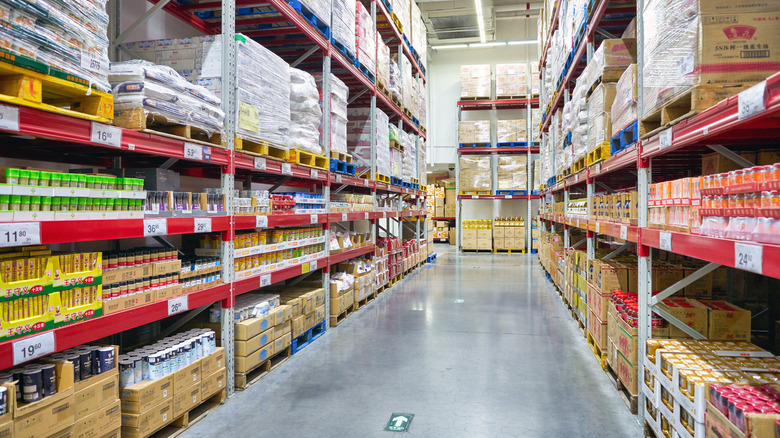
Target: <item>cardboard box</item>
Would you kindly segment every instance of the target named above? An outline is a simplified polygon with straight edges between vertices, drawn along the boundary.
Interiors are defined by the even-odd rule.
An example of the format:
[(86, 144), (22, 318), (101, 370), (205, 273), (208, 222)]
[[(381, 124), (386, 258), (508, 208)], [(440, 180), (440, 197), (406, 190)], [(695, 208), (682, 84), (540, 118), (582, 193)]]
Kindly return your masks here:
[(122, 411), (131, 414), (140, 414), (163, 402), (172, 400), (174, 394), (173, 381), (173, 375), (168, 375), (159, 379), (140, 382), (120, 390), (120, 398), (122, 402)]
[(198, 384), (181, 391), (174, 396), (173, 403), (173, 415), (175, 419), (179, 417), (202, 402), (201, 395), (201, 385)]
[(449, 204), (445, 204), (443, 217), (455, 217), (456, 213), (456, 204), (451, 204), (447, 203)]
[[(452, 189), (445, 189), (445, 210), (448, 204), (453, 206), (455, 205), (457, 201), (457, 196), (456, 191), (453, 187)], [(447, 226), (446, 222), (444, 226)]]
[(234, 358), (235, 362), (235, 371), (238, 373), (245, 373), (250, 371), (273, 356), (274, 352), (274, 343), (271, 342), (259, 350), (247, 356), (237, 356)]
[(291, 333), (287, 333), (274, 341), (274, 354), (278, 353), (286, 348), (291, 345), (291, 340), (292, 338)]
[(214, 373), (220, 369), (226, 367), (225, 356), (225, 352), (224, 347), (219, 347), (215, 349), (215, 352), (201, 359), (201, 372), (202, 376), (210, 375)]
[(434, 216), (437, 217), (445, 217), (445, 210), (444, 205), (436, 205), (435, 208)]
[[(119, 399), (119, 393), (118, 372), (117, 367), (115, 367), (107, 372), (79, 382), (75, 382), (74, 386), (75, 420), (80, 420), (95, 413), (102, 408), (111, 404)], [(117, 353), (114, 358), (118, 357)]]
[[(275, 335), (277, 339), (284, 336), (286, 334), (291, 333), (292, 329), (292, 325), (290, 321), (289, 321), (281, 325), (275, 327)], [(346, 295), (341, 298), (345, 298), (345, 302), (352, 304), (352, 300), (346, 301), (346, 299), (350, 297)]]
[(103, 302), (103, 314), (107, 315), (139, 306), (152, 303), (156, 301), (156, 291), (149, 291), (143, 293), (107, 300)]
[[(236, 323), (234, 326), (234, 335), (236, 340), (248, 340), (276, 325), (276, 314), (270, 314), (259, 318), (254, 318)], [(295, 306), (291, 306), (291, 311), (294, 311)]]
[(275, 325), (279, 325), (283, 324), (288, 321), (292, 318), (292, 308), (287, 305), (281, 305), (269, 311), (269, 314), (275, 316)]
[[(668, 299), (659, 303), (659, 307), (666, 311), (698, 332), (704, 335), (708, 330), (708, 309), (698, 301), (691, 299), (677, 298), (675, 299)], [(669, 323), (669, 336), (672, 338), (690, 338), (684, 332), (673, 325)]]
[(638, 389), (637, 384), (638, 374), (634, 365), (623, 356), (622, 352), (618, 351), (617, 354), (617, 362), (615, 372), (630, 394), (634, 395), (638, 395)]
[(75, 403), (73, 395), (73, 376), (74, 372), (72, 363), (66, 362), (53, 362), (56, 368), (57, 382), (56, 381), (57, 394), (44, 398), (38, 402), (22, 404), (13, 403), (14, 431), (14, 438), (34, 438), (48, 436), (69, 427), (73, 426), (75, 419)]
[[(721, 301), (714, 301), (710, 302), (702, 302), (705, 306), (709, 306), (708, 329), (708, 333), (707, 338), (711, 340), (746, 341), (750, 341), (751, 331), (751, 312), (729, 303)], [(724, 306), (731, 310), (723, 310), (712, 308), (717, 305)]]
[(72, 436), (75, 438), (83, 438), (102, 437), (115, 431), (120, 428), (122, 423), (121, 412), (121, 402), (117, 398), (115, 401), (103, 407), (89, 415), (76, 421), (73, 427), (73, 432)]
[(174, 395), (178, 394), (187, 388), (200, 382), (201, 376), (201, 360), (197, 360), (192, 364), (177, 371), (173, 375), (173, 379)]
[(202, 379), (200, 388), (201, 390), (201, 396), (202, 400), (206, 400), (226, 387), (226, 369), (224, 367)]
[(715, 437), (742, 438), (751, 437), (772, 437), (775, 433), (775, 426), (778, 416), (771, 414), (760, 414), (752, 413), (746, 416), (745, 420), (745, 424), (748, 434), (744, 433), (738, 428), (714, 406), (708, 400), (705, 418), (705, 434), (706, 438)]
[[(122, 423), (121, 434), (123, 438), (140, 438), (148, 436), (155, 431), (160, 429), (174, 420), (173, 409), (173, 398), (171, 395), (171, 399), (160, 402), (143, 411), (143, 413), (132, 413), (122, 412)], [(122, 405), (124, 410), (124, 402)]]
[(305, 327), (305, 316), (301, 315), (292, 319), (291, 326), (292, 336), (296, 338), (302, 334), (303, 332), (307, 330)]
[(272, 327), (247, 341), (235, 341), (235, 355), (240, 356), (246, 356), (253, 353), (274, 340), (275, 338), (275, 327)]
[(591, 336), (596, 346), (598, 346), (602, 353), (606, 353), (608, 345), (607, 344), (607, 323), (603, 321), (591, 310), (588, 317), (588, 332)]

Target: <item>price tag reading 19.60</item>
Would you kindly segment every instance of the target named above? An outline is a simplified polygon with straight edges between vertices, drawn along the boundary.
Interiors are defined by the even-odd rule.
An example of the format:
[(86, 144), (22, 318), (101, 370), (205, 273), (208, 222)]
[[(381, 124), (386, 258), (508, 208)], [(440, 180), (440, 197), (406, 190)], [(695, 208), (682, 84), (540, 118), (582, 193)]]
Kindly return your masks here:
[(758, 245), (739, 243), (734, 243), (734, 265), (736, 268), (760, 274), (762, 274), (763, 264), (763, 246)]
[(175, 314), (183, 312), (188, 310), (188, 295), (183, 295), (178, 297), (172, 298), (168, 300), (168, 316)]
[(210, 233), (212, 230), (212, 223), (211, 218), (194, 218), (194, 233)]
[(27, 337), (17, 341), (13, 342), (13, 364), (17, 365), (30, 360), (35, 359), (54, 352), (55, 350), (55, 339), (53, 330), (38, 335)]
[(144, 237), (151, 236), (159, 236), (167, 234), (167, 223), (166, 219), (147, 219), (143, 221), (144, 233)]
[(21, 222), (19, 223), (0, 223), (0, 247), (4, 247), (28, 245), (41, 244), (40, 231), (40, 223), (34, 222)]
[(96, 122), (92, 122), (91, 129), (91, 142), (105, 145), (119, 148), (121, 147), (122, 133), (122, 129), (117, 127), (111, 126)]

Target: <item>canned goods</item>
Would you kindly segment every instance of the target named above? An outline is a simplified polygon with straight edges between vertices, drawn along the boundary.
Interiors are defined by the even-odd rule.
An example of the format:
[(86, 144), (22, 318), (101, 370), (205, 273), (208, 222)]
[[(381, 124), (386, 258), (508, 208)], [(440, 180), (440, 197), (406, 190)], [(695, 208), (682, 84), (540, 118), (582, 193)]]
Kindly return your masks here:
[(78, 352), (80, 360), (80, 376), (81, 380), (86, 380), (92, 376), (92, 352), (87, 349), (83, 349)]
[(54, 364), (45, 364), (40, 367), (42, 384), (42, 396), (47, 397), (56, 394), (56, 372)]
[(22, 398), (25, 403), (30, 403), (38, 401), (43, 397), (43, 387), (41, 371), (38, 367), (27, 367), (22, 374)]
[(102, 347), (97, 350), (98, 356), (98, 374), (104, 373), (114, 368), (114, 358), (115, 352), (114, 347)]
[(119, 383), (121, 387), (128, 387), (133, 385), (136, 383), (135, 378), (136, 372), (135, 374), (134, 360), (126, 356), (120, 356), (119, 363)]

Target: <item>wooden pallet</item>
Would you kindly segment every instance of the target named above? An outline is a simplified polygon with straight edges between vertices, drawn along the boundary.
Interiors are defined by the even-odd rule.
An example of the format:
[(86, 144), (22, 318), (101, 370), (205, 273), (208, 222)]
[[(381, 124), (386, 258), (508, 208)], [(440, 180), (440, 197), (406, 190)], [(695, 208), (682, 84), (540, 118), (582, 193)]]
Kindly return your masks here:
[(400, 108), (402, 105), (398, 97), (392, 94), (391, 93), (390, 97), (393, 102)]
[(152, 438), (174, 438), (184, 433), (188, 428), (206, 417), (212, 411), (225, 402), (227, 398), (227, 388), (224, 388), (218, 392), (183, 414), (179, 417), (175, 419), (169, 424), (148, 436)]
[(472, 195), (490, 195), (490, 191), (459, 191), (459, 195), (467, 196)]
[(351, 154), (344, 153), (336, 151), (331, 151), (330, 154), (331, 158), (351, 164), (353, 163), (353, 158)]
[(358, 301), (355, 301), (352, 306), (352, 312), (354, 312), (364, 307), (369, 303), (373, 301), (376, 297), (376, 292), (375, 292)]
[(394, 140), (390, 140), (390, 146), (392, 149), (396, 149), (402, 152), (404, 151), (404, 147), (398, 141)]
[(493, 249), (469, 249), (463, 248), (462, 251), (465, 252), (477, 252), (477, 253), (481, 252), (485, 252), (492, 253), (493, 251)]
[(419, 184), (419, 179), (417, 178), (413, 178), (412, 176), (411, 181), (411, 183), (415, 184)]
[(587, 165), (591, 166), (610, 157), (611, 155), (611, 145), (609, 142), (605, 142), (598, 146), (588, 153), (587, 160)]
[(590, 333), (587, 333), (587, 340), (588, 344), (602, 369), (605, 369), (607, 356), (607, 353), (602, 351), (602, 349), (596, 344), (595, 340)]
[(627, 387), (621, 382), (608, 360), (607, 362), (606, 360), (604, 369), (610, 381), (628, 408), (631, 413), (636, 415), (638, 412), (638, 395), (634, 395), (629, 392)]
[(235, 150), (241, 150), (246, 153), (281, 161), (287, 161), (289, 156), (289, 150), (283, 146), (274, 144), (270, 142), (244, 138), (236, 136), (235, 141)]
[(511, 100), (522, 99), (526, 99), (529, 97), (526, 95), (501, 95), (496, 97), (496, 100)]
[(482, 97), (472, 96), (466, 96), (464, 97), (460, 97), (459, 100), (464, 101), (475, 101), (486, 100), (490, 100), (490, 97), (480, 96)]
[(572, 174), (577, 173), (583, 170), (587, 167), (587, 157), (582, 157), (575, 161), (571, 171)]
[(288, 162), (308, 167), (324, 170), (328, 170), (330, 161), (327, 157), (321, 156), (298, 150), (289, 150)]
[(332, 327), (336, 327), (346, 320), (353, 312), (351, 307), (350, 307), (338, 315), (330, 315), (330, 320), (329, 320), (331, 328)]
[(525, 249), (520, 249), (500, 248), (494, 248), (492, 252), (497, 253), (505, 252), (508, 254), (512, 254), (513, 250), (517, 253), (526, 253)]
[(382, 92), (389, 97), (390, 93), (388, 87), (384, 84), (383, 80), (379, 77), (377, 77), (376, 83), (381, 92)]
[(243, 390), (255, 383), (265, 376), (271, 371), (275, 369), (289, 358), (291, 354), (291, 347), (287, 346), (284, 350), (277, 352), (272, 356), (267, 359), (248, 372), (242, 373), (235, 373), (235, 390)]
[(675, 97), (661, 107), (641, 119), (639, 123), (639, 138), (643, 139), (651, 136), (658, 132), (713, 106), (720, 101), (737, 94), (747, 88), (743, 86), (726, 87), (701, 85), (693, 88)]
[[(113, 96), (109, 93), (90, 88), (90, 83), (83, 79), (55, 70), (62, 78), (32, 70), (30, 68), (44, 70), (55, 74), (48, 66), (24, 57), (14, 55), (4, 51), (0, 51), (0, 84), (0, 101), (7, 103), (31, 107), (46, 111), (99, 122), (110, 123), (114, 116)], [(25, 69), (22, 65), (30, 67)]]
[(216, 131), (209, 131), (198, 127), (182, 124), (180, 122), (172, 121), (163, 116), (149, 113), (142, 108), (135, 108), (116, 112), (113, 122), (117, 126), (128, 129), (134, 130), (190, 141), (194, 141), (212, 146), (226, 147), (226, 138), (220, 133)]

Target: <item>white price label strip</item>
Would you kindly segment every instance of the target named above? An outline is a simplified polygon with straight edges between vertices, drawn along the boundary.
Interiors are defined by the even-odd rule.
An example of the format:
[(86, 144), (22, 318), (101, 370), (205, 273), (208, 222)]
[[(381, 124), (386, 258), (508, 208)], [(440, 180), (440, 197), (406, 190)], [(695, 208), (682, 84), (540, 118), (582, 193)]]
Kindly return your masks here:
[(474, 199), (479, 199), (479, 196), (477, 195), (472, 195), (471, 198)]
[(658, 134), (659, 142), (659, 146), (661, 150), (672, 146), (673, 142), (673, 133), (672, 128), (670, 128), (664, 131), (663, 131)]
[(598, 235), (600, 232), (600, 223), (598, 222), (596, 222), (595, 227), (595, 231)]
[(5, 105), (0, 105), (0, 129), (10, 131), (19, 131), (19, 108)]
[(96, 122), (92, 122), (91, 129), (91, 142), (110, 146), (119, 148), (121, 147), (122, 129), (117, 127), (111, 126)]
[(82, 50), (81, 55), (81, 67), (85, 70), (98, 74), (100, 76), (108, 76), (109, 72), (109, 59), (104, 59), (86, 50)]
[(670, 232), (659, 232), (659, 245), (661, 250), (672, 252), (672, 237)]
[(311, 214), (310, 217), (310, 222), (311, 224), (315, 224), (318, 223), (318, 214)]
[(312, 261), (309, 263), (310, 267), (310, 271), (313, 271), (317, 270), (317, 261), (315, 260), (316, 261)]
[(192, 160), (203, 160), (203, 146), (201, 145), (185, 142), (184, 145), (184, 158)]
[(343, 181), (342, 176), (339, 174), (337, 174), (336, 177), (336, 182), (338, 183), (342, 183)]
[(168, 316), (175, 314), (183, 312), (188, 310), (188, 295), (183, 295), (181, 296), (172, 298), (168, 300)]
[(254, 168), (257, 170), (266, 170), (266, 159), (264, 158), (257, 157), (255, 158), (254, 159)]
[(314, 169), (311, 169), (310, 173), (310, 177), (314, 179), (318, 179), (319, 175), (318, 174), (318, 170)]
[(194, 218), (194, 233), (208, 233), (212, 232), (212, 222), (211, 218)]
[(17, 365), (43, 356), (55, 352), (55, 338), (53, 330), (38, 335), (27, 337), (17, 341), (13, 342), (13, 364)]
[(364, 187), (369, 187), (369, 181), (366, 179), (364, 179), (363, 182)]
[(346, 213), (342, 213), (342, 221), (347, 221), (348, 219), (348, 215)]
[(623, 225), (621, 225), (620, 230), (620, 239), (625, 240), (627, 240), (627, 226)]
[(758, 245), (739, 243), (734, 243), (734, 265), (736, 268), (760, 274), (762, 274), (763, 266), (763, 247)]
[(271, 274), (264, 274), (266, 275), (261, 275), (260, 280), (260, 287), (265, 287), (271, 285)]
[(267, 216), (259, 215), (261, 216), (256, 216), (256, 228), (267, 228), (268, 226), (268, 218)]
[(292, 175), (291, 164), (289, 163), (282, 163), (281, 166), (281, 173), (287, 175)]
[(364, 220), (369, 220), (369, 214), (370, 213), (366, 212), (364, 214)]
[(507, 199), (512, 199), (512, 195), (505, 195), (504, 198)]
[(738, 119), (741, 120), (751, 117), (764, 111), (765, 109), (764, 97), (766, 92), (766, 81), (763, 81), (738, 94)]
[(167, 234), (167, 219), (147, 219), (143, 221), (144, 233), (144, 237), (153, 236), (161, 236)]
[(19, 223), (0, 223), (0, 247), (4, 247), (28, 245), (41, 244), (40, 229), (40, 223), (34, 222), (21, 222)]

